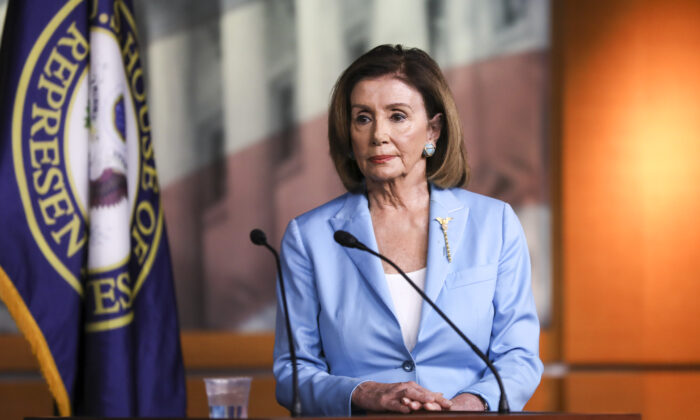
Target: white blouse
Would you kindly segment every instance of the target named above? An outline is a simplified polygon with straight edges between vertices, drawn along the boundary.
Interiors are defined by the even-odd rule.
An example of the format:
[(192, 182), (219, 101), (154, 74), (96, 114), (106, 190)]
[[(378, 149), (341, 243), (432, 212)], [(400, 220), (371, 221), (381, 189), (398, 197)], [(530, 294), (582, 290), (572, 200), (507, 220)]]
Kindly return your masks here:
[[(395, 313), (400, 325), (404, 343), (408, 350), (412, 351), (416, 344), (420, 320), (422, 303), (422, 298), (400, 274), (385, 274), (388, 286), (393, 300)], [(407, 275), (421, 290), (425, 289), (426, 267), (408, 274)]]

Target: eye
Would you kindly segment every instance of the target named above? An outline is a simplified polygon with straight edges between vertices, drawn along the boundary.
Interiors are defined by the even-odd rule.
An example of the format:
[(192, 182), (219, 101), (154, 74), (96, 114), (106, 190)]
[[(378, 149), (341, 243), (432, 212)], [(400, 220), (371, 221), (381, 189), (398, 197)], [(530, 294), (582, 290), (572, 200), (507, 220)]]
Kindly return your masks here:
[(405, 120), (406, 119), (406, 115), (402, 113), (398, 112), (396, 112), (391, 115), (391, 120), (397, 122), (401, 122)]
[(370, 122), (371, 121), (369, 117), (365, 114), (359, 114), (355, 116), (354, 121), (359, 124), (365, 124)]

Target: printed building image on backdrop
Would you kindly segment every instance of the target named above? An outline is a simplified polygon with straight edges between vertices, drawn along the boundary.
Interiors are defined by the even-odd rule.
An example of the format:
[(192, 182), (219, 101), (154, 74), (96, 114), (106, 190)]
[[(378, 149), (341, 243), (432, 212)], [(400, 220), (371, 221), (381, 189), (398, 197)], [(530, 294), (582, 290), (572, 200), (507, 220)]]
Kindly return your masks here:
[(270, 331), (274, 325), (275, 265), (269, 253), (251, 244), (248, 235), (252, 228), (261, 228), (276, 247), (290, 219), (345, 192), (330, 160), (326, 130), (328, 101), (335, 79), (356, 57), (378, 44), (398, 44), (425, 49), (442, 67), (456, 99), (462, 122), (473, 177), (467, 189), (508, 201), (516, 211), (526, 232), (533, 266), (533, 288), (541, 322), (546, 326), (551, 319), (551, 211), (549, 154), (550, 82), (549, 72), (550, 6), (548, 0), (310, 0), (201, 2), (160, 0), (134, 1), (142, 49), (154, 145), (158, 158), (158, 172), (172, 258), (181, 327), (189, 329), (218, 329), (244, 331)]

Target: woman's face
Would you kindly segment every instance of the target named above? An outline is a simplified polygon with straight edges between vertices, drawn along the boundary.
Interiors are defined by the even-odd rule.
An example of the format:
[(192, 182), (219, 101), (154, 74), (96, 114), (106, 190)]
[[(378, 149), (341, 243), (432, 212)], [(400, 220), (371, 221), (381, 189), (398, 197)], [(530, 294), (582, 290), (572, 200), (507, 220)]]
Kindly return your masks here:
[(437, 114), (429, 121), (421, 94), (414, 88), (394, 77), (388, 76), (362, 80), (355, 85), (350, 95), (351, 113), (350, 133), (353, 153), (358, 166), (368, 183), (383, 183), (395, 181), (404, 178), (413, 181), (424, 181), (426, 177), (426, 162), (421, 153), (427, 141), (435, 145), (440, 134), (441, 122), (441, 114)]

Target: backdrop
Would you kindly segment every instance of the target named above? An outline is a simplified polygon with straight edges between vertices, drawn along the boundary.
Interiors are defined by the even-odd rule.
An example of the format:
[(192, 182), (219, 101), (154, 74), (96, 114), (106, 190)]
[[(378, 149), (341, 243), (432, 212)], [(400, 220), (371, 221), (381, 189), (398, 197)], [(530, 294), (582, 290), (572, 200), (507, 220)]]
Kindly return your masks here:
[[(550, 107), (549, 50), (550, 41), (549, 4), (548, 0), (241, 0), (237, 1), (135, 0), (135, 13), (140, 32), (157, 161), (174, 268), (180, 319), (183, 329), (272, 330), (274, 315), (275, 264), (268, 252), (249, 243), (248, 234), (256, 226), (266, 231), (272, 244), (278, 245), (289, 219), (344, 192), (329, 159), (326, 131), (326, 111), (332, 85), (345, 67), (360, 54), (379, 44), (396, 43), (427, 50), (443, 68), (458, 103), (473, 177), (468, 189), (502, 199), (513, 205), (525, 228), (533, 263), (533, 288), (542, 324), (548, 324), (551, 316), (551, 217), (548, 144)], [(15, 329), (4, 309), (0, 307), (0, 332)], [(0, 19), (4, 18), (4, 0), (0, 0)]]

